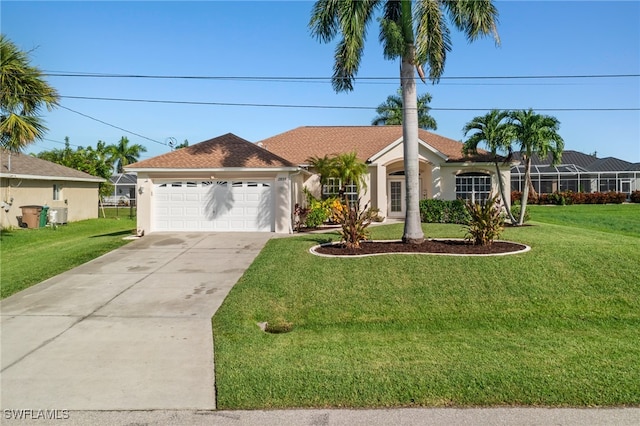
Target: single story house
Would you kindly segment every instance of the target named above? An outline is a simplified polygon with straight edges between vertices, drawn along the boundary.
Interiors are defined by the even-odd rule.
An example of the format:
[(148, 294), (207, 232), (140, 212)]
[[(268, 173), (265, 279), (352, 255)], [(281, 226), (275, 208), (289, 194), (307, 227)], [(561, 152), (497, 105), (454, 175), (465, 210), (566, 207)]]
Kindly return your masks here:
[(98, 217), (99, 185), (104, 179), (54, 163), (21, 153), (11, 153), (5, 150), (0, 150), (0, 224), (3, 228), (20, 226), (22, 214), (21, 206), (37, 205), (41, 206), (45, 205), (60, 212), (56, 220), (60, 223), (76, 221)]
[[(569, 191), (576, 192), (607, 192), (612, 191), (630, 194), (634, 191), (640, 190), (640, 163), (633, 163), (613, 157), (598, 158), (595, 154), (587, 154), (571, 150), (565, 150), (562, 155), (561, 163), (557, 165), (552, 165), (551, 153), (544, 159), (535, 154), (531, 158), (531, 177), (534, 188), (538, 193), (548, 193)], [(524, 162), (520, 161), (518, 165), (513, 165), (511, 172), (511, 189), (521, 191), (525, 184), (524, 180), (525, 168)], [(514, 159), (521, 160), (521, 153), (514, 153)]]
[[(362, 202), (379, 209), (383, 217), (405, 217), (405, 190), (402, 133), (402, 126), (315, 126), (297, 128), (253, 144), (232, 134), (228, 134), (124, 167), (129, 172), (136, 172), (138, 177), (138, 232), (175, 231), (267, 231), (284, 233), (291, 232), (293, 225), (293, 208), (296, 203), (305, 204), (304, 186), (317, 196), (342, 186), (342, 182), (332, 182), (323, 188), (308, 161), (309, 157), (353, 152), (368, 165), (367, 190), (362, 196)], [(482, 151), (473, 156), (463, 156), (462, 143), (424, 130), (419, 130), (419, 157), (420, 193), (422, 198), (479, 200), (499, 192), (495, 166), (489, 153)], [(500, 171), (509, 194), (509, 165), (501, 165)]]

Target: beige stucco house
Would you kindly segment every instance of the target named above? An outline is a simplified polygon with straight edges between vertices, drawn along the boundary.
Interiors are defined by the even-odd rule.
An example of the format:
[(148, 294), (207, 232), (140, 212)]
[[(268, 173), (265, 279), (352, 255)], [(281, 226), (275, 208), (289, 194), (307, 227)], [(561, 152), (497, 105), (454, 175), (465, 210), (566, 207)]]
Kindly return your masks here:
[[(317, 157), (356, 151), (358, 158), (368, 164), (367, 191), (361, 195), (362, 202), (379, 209), (383, 217), (404, 217), (405, 193), (402, 130), (400, 126), (320, 126), (297, 128), (253, 144), (232, 134), (222, 136), (127, 166), (126, 170), (138, 174), (138, 232), (179, 231), (260, 231), (286, 233), (293, 229), (293, 209), (296, 203), (305, 204), (304, 186), (317, 196), (333, 193), (342, 183), (333, 181), (322, 187), (308, 160), (312, 155)], [(489, 153), (482, 151), (473, 156), (462, 156), (462, 143), (420, 129), (419, 165), (421, 198), (452, 199), (460, 198), (478, 200), (499, 192), (495, 166)], [(508, 163), (500, 169), (509, 194), (510, 171)]]
[[(361, 195), (361, 203), (380, 209), (381, 216), (402, 219), (405, 215), (405, 186), (402, 126), (316, 126), (297, 128), (264, 140), (258, 143), (264, 149), (279, 155), (304, 168), (309, 168), (309, 157), (319, 157), (355, 151), (359, 159), (368, 164), (367, 191)], [(452, 200), (457, 198), (479, 200), (500, 192), (495, 167), (489, 152), (481, 151), (475, 156), (463, 156), (462, 143), (424, 130), (419, 130), (419, 177), (421, 198)], [(314, 174), (307, 177), (303, 184), (317, 196), (339, 186), (340, 182), (321, 188), (318, 176)], [(510, 193), (509, 186), (509, 163), (500, 168), (506, 187), (506, 193)]]
[(104, 179), (51, 162), (20, 153), (10, 153), (5, 150), (0, 150), (0, 224), (3, 228), (20, 226), (22, 211), (21, 206), (36, 205), (41, 206), (46, 205), (53, 209), (58, 209), (61, 214), (59, 220), (71, 222), (98, 217), (99, 185)]

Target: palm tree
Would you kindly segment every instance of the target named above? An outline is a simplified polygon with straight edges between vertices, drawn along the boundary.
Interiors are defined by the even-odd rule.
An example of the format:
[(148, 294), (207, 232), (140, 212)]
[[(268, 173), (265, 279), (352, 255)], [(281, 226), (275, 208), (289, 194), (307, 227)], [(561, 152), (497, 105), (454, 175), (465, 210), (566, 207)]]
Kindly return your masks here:
[(342, 190), (344, 191), (349, 183), (355, 184), (358, 189), (358, 193), (362, 189), (366, 189), (366, 184), (365, 177), (368, 171), (368, 167), (365, 163), (357, 158), (357, 153), (355, 152), (341, 154), (336, 156), (334, 162), (334, 168), (336, 175), (342, 181)]
[(0, 147), (16, 152), (20, 151), (35, 140), (42, 139), (47, 129), (38, 113), (44, 105), (49, 111), (55, 107), (58, 101), (58, 93), (46, 83), (39, 69), (30, 65), (28, 55), (17, 48), (17, 46), (6, 37), (0, 34), (0, 98)]
[(522, 225), (524, 221), (526, 206), (528, 198), (530, 185), (532, 187), (530, 172), (532, 155), (537, 154), (539, 158), (546, 158), (550, 152), (552, 156), (552, 165), (559, 164), (564, 147), (564, 141), (557, 132), (560, 124), (558, 120), (554, 117), (535, 113), (532, 109), (512, 111), (509, 115), (509, 120), (513, 133), (513, 138), (519, 145), (522, 158), (525, 163), (525, 184), (522, 195), (521, 204), (521, 209), (518, 221), (518, 225)]
[(109, 160), (114, 164), (116, 164), (116, 173), (124, 173), (124, 166), (134, 163), (139, 159), (141, 153), (148, 151), (143, 145), (137, 144), (129, 145), (129, 139), (123, 136), (116, 145), (111, 145), (107, 147), (110, 155)]
[(309, 25), (314, 36), (326, 44), (331, 41), (340, 33), (342, 37), (336, 47), (332, 84), (335, 91), (351, 91), (363, 52), (367, 26), (374, 20), (377, 9), (382, 9), (379, 38), (383, 46), (384, 58), (392, 60), (401, 58), (401, 69), (400, 74), (403, 104), (403, 130), (404, 162), (406, 185), (406, 212), (403, 241), (411, 243), (421, 243), (424, 239), (419, 212), (418, 115), (415, 69), (424, 81), (423, 65), (428, 65), (429, 79), (436, 83), (443, 73), (446, 55), (451, 48), (447, 18), (472, 41), (479, 37), (493, 33), (496, 41), (499, 42), (496, 29), (497, 11), (491, 0), (421, 0), (414, 5), (413, 1), (381, 0), (317, 0), (313, 8)]
[(332, 177), (336, 174), (335, 169), (335, 157), (330, 157), (326, 154), (322, 157), (314, 156), (310, 157), (306, 160), (319, 176), (320, 184), (325, 185), (330, 177)]
[(512, 150), (511, 143), (513, 138), (510, 123), (508, 122), (509, 112), (494, 109), (483, 116), (478, 116), (473, 119), (464, 126), (463, 131), (465, 136), (471, 132), (473, 132), (463, 145), (463, 152), (465, 155), (477, 153), (478, 145), (483, 142), (489, 149), (493, 156), (497, 176), (499, 184), (500, 194), (507, 214), (512, 224), (516, 223), (506, 198), (505, 187), (499, 167), (498, 152), (506, 154), (506, 161), (510, 160)]
[[(372, 125), (401, 125), (403, 112), (402, 89), (399, 89), (397, 94), (388, 96), (386, 101), (378, 106), (376, 110), (377, 115), (372, 121)], [(418, 124), (421, 129), (430, 130), (437, 130), (437, 124), (434, 118), (428, 114), (431, 108), (427, 105), (431, 102), (432, 97), (428, 92), (417, 97), (418, 113)]]

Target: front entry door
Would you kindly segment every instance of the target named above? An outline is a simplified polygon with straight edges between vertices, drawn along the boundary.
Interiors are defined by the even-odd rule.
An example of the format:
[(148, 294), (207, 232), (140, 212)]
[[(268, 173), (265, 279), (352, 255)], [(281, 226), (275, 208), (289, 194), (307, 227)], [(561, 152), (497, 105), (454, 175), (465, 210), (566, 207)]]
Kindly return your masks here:
[(405, 181), (403, 177), (402, 179), (390, 179), (388, 182), (388, 217), (395, 218), (401, 218), (405, 216)]

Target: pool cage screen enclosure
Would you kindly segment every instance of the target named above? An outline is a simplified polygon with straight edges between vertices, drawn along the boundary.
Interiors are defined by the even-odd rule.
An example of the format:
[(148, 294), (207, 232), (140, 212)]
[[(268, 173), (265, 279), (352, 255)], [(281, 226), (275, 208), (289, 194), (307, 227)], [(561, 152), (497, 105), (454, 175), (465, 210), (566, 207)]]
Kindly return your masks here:
[[(600, 172), (587, 171), (573, 164), (550, 166), (531, 165), (531, 178), (534, 189), (539, 193), (549, 193), (570, 191), (575, 192), (619, 192), (630, 194), (634, 191), (640, 190), (640, 171)], [(525, 185), (525, 168), (523, 164), (511, 168), (511, 191), (522, 191)]]

